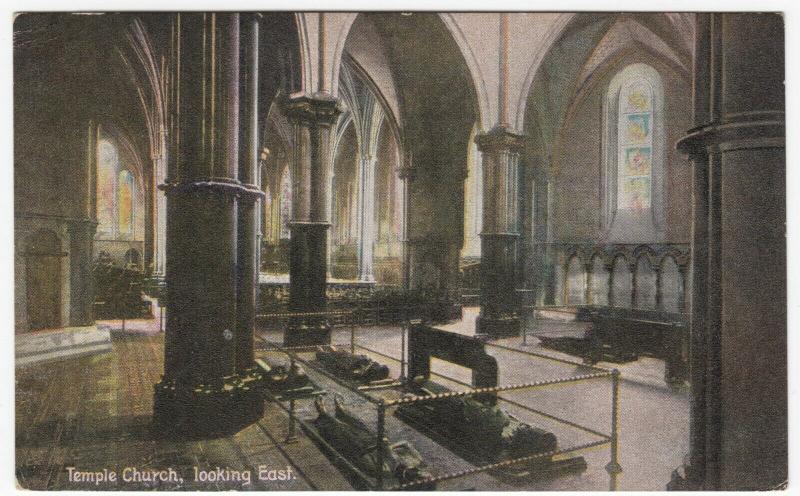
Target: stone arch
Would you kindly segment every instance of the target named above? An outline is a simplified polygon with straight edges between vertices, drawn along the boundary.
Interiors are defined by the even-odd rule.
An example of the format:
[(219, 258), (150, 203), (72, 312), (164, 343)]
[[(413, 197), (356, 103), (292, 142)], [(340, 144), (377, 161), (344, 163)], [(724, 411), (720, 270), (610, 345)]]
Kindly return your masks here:
[(673, 256), (668, 254), (661, 259), (660, 266), (660, 282), (661, 306), (664, 311), (672, 313), (680, 313), (684, 311), (685, 291), (683, 278), (676, 260)]
[(615, 307), (629, 308), (631, 305), (632, 281), (632, 276), (629, 259), (625, 256), (620, 254), (613, 259), (612, 270), (613, 284), (611, 290), (612, 300), (610, 304)]
[[(436, 14), (454, 42), (455, 42), (464, 61), (469, 70), (470, 76), (476, 96), (479, 119), (482, 129), (488, 129), (492, 124), (487, 120), (491, 117), (489, 111), (489, 99), (485, 79), (482, 73), (476, 57), (458, 24), (451, 14), (445, 13)], [(347, 14), (347, 16), (340, 24), (330, 66), (331, 93), (338, 96), (339, 74), (341, 69), (345, 45), (353, 25), (360, 14)]]
[(514, 125), (516, 129), (520, 130), (524, 129), (525, 119), (529, 95), (535, 78), (544, 59), (549, 51), (551, 46), (559, 40), (563, 32), (567, 27), (574, 16), (579, 15), (572, 13), (562, 13), (556, 18), (544, 39), (546, 48), (542, 49), (529, 68), (527, 72), (519, 94), (515, 108), (516, 114), (514, 120)]
[(586, 286), (587, 280), (585, 268), (585, 264), (579, 255), (575, 252), (568, 260), (566, 267), (566, 289), (565, 294), (566, 300), (566, 304), (570, 305), (575, 304), (585, 304)]
[(332, 167), (332, 183), (330, 199), (331, 203), (330, 253), (331, 261), (330, 271), (333, 278), (348, 279), (355, 279), (357, 275), (357, 227), (358, 146), (357, 127), (352, 119), (346, 121), (337, 142)]
[(299, 86), (296, 90), (302, 93), (312, 93), (315, 91), (314, 80), (314, 72), (312, 65), (314, 61), (312, 56), (311, 47), (314, 40), (310, 39), (308, 26), (307, 24), (308, 18), (307, 13), (299, 12), (293, 14), (294, 22), (298, 45), (299, 65), (298, 63), (299, 74)]
[(606, 306), (608, 303), (609, 287), (609, 273), (607, 269), (608, 264), (604, 255), (596, 252), (591, 259), (591, 282), (589, 290), (590, 301), (586, 302), (593, 305)]
[[(546, 46), (530, 68), (520, 93), (516, 119), (516, 126), (527, 134), (538, 127), (551, 127), (539, 131), (543, 137), (541, 145), (545, 147), (544, 156), (551, 156), (552, 138), (557, 136), (571, 106), (586, 85), (580, 83), (580, 76), (591, 62), (597, 48), (603, 44), (605, 36), (619, 23), (630, 23), (653, 35), (645, 36), (641, 34), (630, 35), (628, 47), (633, 43), (643, 46), (660, 42), (665, 46), (649, 47), (660, 59), (668, 56), (664, 54), (674, 54), (672, 65), (683, 69), (681, 73), (688, 74), (688, 63), (682, 43), (686, 35), (683, 29), (667, 19), (664, 14), (648, 13), (633, 14), (599, 13), (562, 14), (557, 17), (546, 37)], [(565, 83), (552, 84), (557, 89), (554, 95), (541, 96), (537, 87), (556, 74)], [(532, 98), (544, 99), (550, 98), (552, 106), (544, 111), (536, 111), (542, 103)], [(547, 115), (552, 122), (533, 122), (537, 115)], [(610, 61), (605, 59), (605, 64), (614, 62), (612, 56)]]
[(642, 254), (637, 258), (636, 267), (636, 307), (640, 309), (653, 310), (657, 308), (657, 291), (658, 278), (655, 270), (652, 264), (652, 259), (647, 255)]

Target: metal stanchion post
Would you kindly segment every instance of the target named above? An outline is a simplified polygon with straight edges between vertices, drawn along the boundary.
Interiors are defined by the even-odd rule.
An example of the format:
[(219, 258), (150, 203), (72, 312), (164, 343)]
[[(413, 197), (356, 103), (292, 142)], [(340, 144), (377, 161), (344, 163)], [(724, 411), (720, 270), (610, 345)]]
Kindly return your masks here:
[[(523, 323), (522, 328), (522, 344), (523, 346), (527, 345), (527, 327), (528, 326)], [(533, 312), (533, 322), (535, 322), (536, 318), (536, 311), (534, 307)]]
[(616, 368), (612, 372), (612, 393), (611, 432), (610, 451), (611, 459), (605, 467), (610, 476), (610, 491), (617, 491), (617, 482), (618, 475), (622, 472), (622, 468), (618, 461), (618, 428), (619, 406), (619, 385), (620, 373)]
[(350, 335), (350, 348), (351, 354), (355, 354), (355, 337), (356, 327), (355, 316), (351, 316)]
[(288, 432), (286, 437), (284, 443), (288, 444), (293, 443), (297, 441), (296, 433), (295, 418), (295, 399), (291, 398), (289, 401), (289, 415)]
[(164, 313), (164, 306), (159, 305), (159, 328), (160, 332), (164, 331), (163, 321)]
[(401, 351), (400, 374), (400, 380), (404, 381), (406, 377), (406, 364), (406, 336), (408, 321), (404, 318), (403, 322), (401, 326)]
[(383, 475), (384, 451), (385, 423), (386, 406), (385, 401), (381, 399), (377, 407), (377, 422), (376, 447), (377, 451), (376, 456), (377, 476), (377, 480), (376, 482), (378, 490), (383, 490), (384, 486)]

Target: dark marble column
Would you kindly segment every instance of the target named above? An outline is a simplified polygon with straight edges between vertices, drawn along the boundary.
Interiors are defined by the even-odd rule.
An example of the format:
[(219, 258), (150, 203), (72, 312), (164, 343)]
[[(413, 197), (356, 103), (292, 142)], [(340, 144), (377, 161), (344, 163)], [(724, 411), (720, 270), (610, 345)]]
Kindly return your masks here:
[(691, 437), (688, 465), (675, 472), (669, 487), (679, 489), (730, 490), (774, 488), (787, 479), (786, 263), (785, 218), (784, 31), (782, 17), (777, 14), (714, 14), (697, 14), (694, 81), (694, 127), (678, 145), (691, 159), (693, 169), (692, 306), (690, 350), (692, 394)]
[(238, 282), (237, 295), (236, 368), (238, 372), (245, 373), (254, 366), (254, 335), (257, 279), (258, 275), (258, 217), (259, 199), (263, 194), (258, 181), (259, 142), (258, 101), (259, 79), (259, 28), (260, 16), (256, 14), (241, 14), (241, 77), (240, 134), (242, 141), (240, 148), (239, 169), (239, 180), (243, 187), (238, 204), (238, 251), (237, 256)]
[(238, 363), (240, 343), (252, 340), (252, 329), (242, 329), (237, 325), (238, 277), (238, 208), (240, 198), (258, 194), (239, 181), (239, 154), (240, 16), (236, 14), (182, 13), (175, 16), (175, 79), (180, 91), (172, 111), (178, 113), (175, 153), (169, 156), (168, 182), (162, 186), (168, 196), (166, 293), (169, 307), (166, 322), (164, 376), (155, 387), (154, 424), (160, 432), (192, 436), (225, 435), (259, 419), (263, 412), (263, 401), (256, 387), (259, 375), (249, 362)]
[(80, 209), (85, 217), (81, 219), (70, 220), (68, 226), (70, 244), (69, 248), (70, 260), (70, 304), (68, 322), (68, 326), (89, 326), (95, 324), (94, 313), (94, 301), (95, 297), (93, 267), (93, 244), (97, 226), (96, 217), (96, 184), (98, 125), (95, 121), (90, 121), (87, 126), (84, 173), (86, 188), (80, 196)]
[[(327, 248), (327, 231), (330, 225), (328, 217), (327, 200), (327, 178), (331, 167), (330, 132), (340, 112), (336, 99), (325, 95), (305, 96), (286, 102), (285, 111), (294, 129), (294, 149), (292, 155), (292, 213), (290, 249), (290, 310), (294, 312), (312, 313), (324, 311), (326, 306)], [(284, 336), (284, 345), (293, 346), (330, 343), (330, 323), (323, 315), (292, 318)]]
[(519, 157), (523, 144), (522, 136), (514, 134), (502, 127), (497, 127), (487, 133), (477, 136), (476, 141), (483, 158), (483, 227), (481, 235), (481, 308), (477, 323), (476, 332), (494, 337), (519, 335), (520, 331), (517, 296), (515, 288), (518, 244), (520, 238), (519, 227), (518, 171)]

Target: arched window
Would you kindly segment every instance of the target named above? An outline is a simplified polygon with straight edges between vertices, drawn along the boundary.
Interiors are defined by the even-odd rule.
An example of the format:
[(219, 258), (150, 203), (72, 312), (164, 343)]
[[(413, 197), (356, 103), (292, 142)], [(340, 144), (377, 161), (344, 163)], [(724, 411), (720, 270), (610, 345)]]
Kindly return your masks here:
[(289, 224), (291, 220), (292, 192), (292, 187), (289, 167), (287, 165), (282, 172), (280, 183), (280, 239), (290, 239), (290, 229)]
[(115, 233), (116, 177), (117, 171), (119, 167), (119, 157), (116, 146), (108, 140), (100, 140), (98, 144), (97, 167), (97, 200), (96, 204), (98, 225), (97, 230), (98, 234), (112, 237)]
[(118, 175), (118, 179), (117, 183), (118, 189), (117, 201), (118, 213), (118, 231), (120, 235), (129, 236), (133, 235), (134, 217), (134, 210), (133, 206), (134, 200), (134, 181), (133, 176), (129, 170), (121, 170)]
[(634, 64), (626, 67), (615, 76), (609, 86), (605, 103), (604, 149), (605, 171), (603, 220), (609, 240), (619, 242), (656, 242), (664, 240), (664, 174), (665, 148), (663, 87), (661, 78), (656, 70), (645, 64)]
[(144, 231), (144, 219), (143, 212), (144, 204), (143, 191), (138, 191), (134, 174), (130, 168), (132, 162), (129, 155), (122, 153), (114, 140), (103, 138), (98, 141), (97, 150), (97, 161), (96, 208), (98, 224), (97, 233), (97, 239), (113, 240), (114, 239), (139, 240)]

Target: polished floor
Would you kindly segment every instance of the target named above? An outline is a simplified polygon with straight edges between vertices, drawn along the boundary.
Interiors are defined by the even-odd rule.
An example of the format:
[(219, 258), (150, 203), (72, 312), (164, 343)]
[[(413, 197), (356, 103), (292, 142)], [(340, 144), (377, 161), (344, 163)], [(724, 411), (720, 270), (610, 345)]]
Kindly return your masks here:
[[(351, 489), (348, 480), (299, 428), (296, 441), (287, 443), (288, 426), (286, 414), (273, 403), (266, 404), (266, 414), (259, 422), (228, 438), (200, 441), (179, 441), (154, 438), (149, 429), (153, 384), (158, 381), (162, 370), (163, 340), (157, 319), (126, 322), (126, 332), (121, 332), (121, 322), (108, 321), (97, 324), (113, 329), (113, 351), (102, 355), (60, 361), (17, 369), (16, 418), (17, 477), (20, 486), (31, 489), (223, 489), (266, 490)], [(688, 444), (688, 392), (671, 390), (662, 383), (663, 362), (644, 359), (623, 367), (620, 394), (619, 461), (623, 470), (615, 485), (622, 490), (663, 490), (673, 469), (680, 465)], [(601, 380), (523, 392), (508, 393), (507, 399), (603, 432), (610, 431), (610, 380)], [(487, 473), (452, 479), (439, 484), (439, 489), (556, 490), (607, 490), (611, 485), (605, 466), (611, 458), (607, 445), (581, 453), (589, 464), (585, 472), (540, 480), (510, 481), (501, 474)], [(499, 359), (501, 384), (505, 385), (582, 374), (585, 368), (495, 348), (488, 351)], [(391, 441), (410, 440), (424, 456), (435, 476), (471, 468), (468, 463), (389, 414), (386, 428)], [(399, 358), (400, 336), (398, 327), (361, 328), (356, 331), (356, 344)], [(554, 430), (561, 446), (574, 446), (590, 440), (591, 436), (507, 404), (503, 407), (524, 421)], [(172, 466), (182, 480), (149, 481), (81, 482), (69, 474), (114, 471), (129, 479)], [(368, 423), (376, 420), (374, 411), (362, 398), (309, 367), (310, 376), (322, 387), (338, 395)], [(508, 346), (564, 358), (569, 357), (538, 348), (534, 334), (579, 332), (570, 323), (539, 321), (524, 345), (519, 337), (502, 342)], [(458, 380), (469, 380), (468, 370), (436, 360), (433, 371)], [(314, 415), (310, 401), (297, 402), (298, 417), (311, 419)], [(476, 312), (468, 308), (463, 322), (451, 325), (450, 329), (469, 329)], [(349, 345), (350, 331), (342, 328), (335, 333), (333, 341)], [(258, 353), (273, 362), (286, 359), (281, 354), (262, 350)], [(399, 375), (399, 362), (372, 355), (391, 366), (393, 376)], [(273, 476), (286, 467), (293, 467), (287, 481)], [(464, 388), (440, 376), (438, 381), (455, 389)], [(217, 481), (194, 480), (213, 473), (219, 476)], [(235, 475), (250, 472), (250, 484)], [(268, 339), (277, 337), (267, 330), (258, 333)]]

